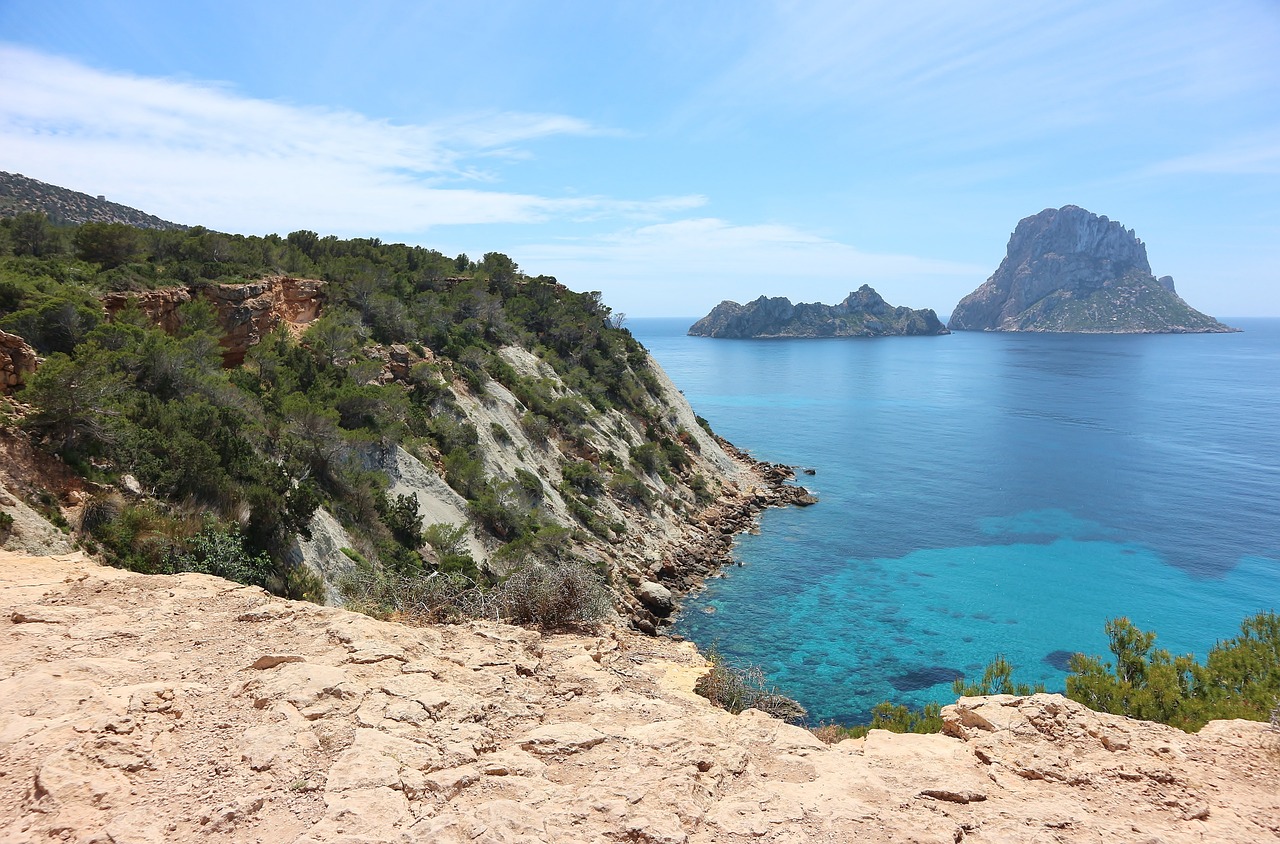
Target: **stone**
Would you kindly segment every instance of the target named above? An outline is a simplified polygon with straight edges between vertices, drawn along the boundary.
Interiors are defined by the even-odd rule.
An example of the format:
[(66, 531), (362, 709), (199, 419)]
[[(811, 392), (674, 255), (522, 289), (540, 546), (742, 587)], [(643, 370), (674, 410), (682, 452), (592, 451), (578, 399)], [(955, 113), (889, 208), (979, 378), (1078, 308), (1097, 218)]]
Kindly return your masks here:
[[(810, 732), (751, 709), (731, 716), (691, 691), (706, 665), (691, 644), (626, 632), (542, 634), (493, 622), (414, 628), (299, 602), (263, 601), (262, 591), (203, 576), (151, 577), (97, 566), (81, 558), (28, 557), (0, 549), (0, 817), (0, 841), (194, 842), (218, 840), (361, 844), (419, 841), (446, 842), (629, 841), (704, 844), (721, 841), (819, 842), (989, 841), (1270, 841), (1280, 814), (1280, 756), (1267, 723), (1214, 721), (1197, 734), (1094, 711), (1057, 695), (966, 697), (942, 709), (946, 734), (902, 735), (874, 729), (864, 738), (827, 747)], [(346, 661), (351, 654), (397, 648), (413, 660)], [(12, 618), (65, 609), (74, 623), (12, 622)], [(255, 670), (246, 667), (257, 655), (302, 657)], [(522, 654), (539, 660), (538, 670), (521, 674), (513, 664)], [(256, 623), (237, 620), (275, 606)]]
[(992, 276), (957, 304), (948, 324), (954, 330), (1087, 332), (1094, 333), (1221, 333), (1235, 330), (1188, 306), (1174, 291), (1172, 277), (1153, 277), (1144, 244), (1130, 228), (1073, 205), (1056, 208), (1020, 220), (1008, 243), (1006, 256)]
[(655, 615), (662, 616), (669, 615), (675, 607), (674, 597), (668, 588), (654, 581), (643, 581), (636, 591), (636, 595)]
[(569, 754), (581, 752), (602, 743), (607, 740), (607, 736), (586, 724), (576, 723), (558, 723), (541, 726), (528, 733), (519, 743), (524, 750), (542, 755), (553, 754)]
[(296, 654), (269, 654), (258, 657), (248, 668), (258, 670), (270, 669), (282, 664), (302, 662), (306, 660), (303, 656)]

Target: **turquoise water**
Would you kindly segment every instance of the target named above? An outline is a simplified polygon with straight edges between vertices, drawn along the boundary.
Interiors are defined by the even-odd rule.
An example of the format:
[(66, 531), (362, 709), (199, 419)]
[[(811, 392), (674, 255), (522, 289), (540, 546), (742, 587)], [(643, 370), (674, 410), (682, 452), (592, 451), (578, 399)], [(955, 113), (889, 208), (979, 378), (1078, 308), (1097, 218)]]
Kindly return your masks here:
[(733, 341), (683, 336), (691, 320), (634, 320), (628, 325), (718, 432), (764, 459), (817, 469), (799, 480), (820, 496), (819, 506), (769, 511), (758, 534), (739, 537), (735, 566), (686, 605), (675, 630), (736, 660), (759, 664), (775, 684), (803, 703), (817, 720), (858, 721), (881, 699), (912, 704), (950, 700), (950, 678), (978, 674), (997, 652), (1010, 658), (1019, 679), (1063, 688), (1065, 655), (1073, 651), (1106, 654), (1105, 619), (1122, 615), (1159, 634), (1159, 646), (1202, 655), (1215, 640), (1234, 635), (1244, 615), (1280, 607), (1280, 320), (1235, 320), (1246, 332), (1232, 335), (1136, 336), (1011, 335), (963, 333), (943, 337), (854, 340)]

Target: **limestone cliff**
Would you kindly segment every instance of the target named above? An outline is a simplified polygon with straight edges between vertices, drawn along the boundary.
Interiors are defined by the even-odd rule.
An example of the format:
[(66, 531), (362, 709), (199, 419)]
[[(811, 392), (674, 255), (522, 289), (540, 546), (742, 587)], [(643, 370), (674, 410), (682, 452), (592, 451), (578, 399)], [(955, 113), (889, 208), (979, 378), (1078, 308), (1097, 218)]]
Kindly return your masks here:
[(829, 306), (819, 303), (792, 304), (789, 299), (761, 297), (745, 305), (729, 301), (723, 302), (689, 328), (688, 335), (723, 338), (838, 337), (870, 337), (896, 335), (937, 335), (949, 333), (931, 309), (915, 310), (902, 306), (891, 306), (871, 287), (864, 285), (839, 304)]
[(1020, 221), (1009, 241), (1006, 256), (990, 279), (958, 303), (948, 324), (952, 330), (1043, 331), (1110, 333), (1145, 333), (1228, 332), (1234, 330), (1190, 307), (1176, 294), (1172, 277), (1153, 277), (1145, 248), (1132, 229), (1071, 204), (1060, 209), (1048, 209)]
[(1058, 696), (966, 698), (943, 710), (946, 734), (898, 735), (874, 730), (866, 739), (825, 746), (808, 732), (750, 710), (736, 717), (715, 709), (689, 691), (706, 664), (690, 646), (605, 628), (594, 635), (546, 635), (493, 623), (415, 628), (271, 596), (205, 575), (143, 576), (98, 566), (78, 557), (36, 558), (0, 553), (0, 840), (16, 842), (409, 842), (728, 842), (1262, 842), (1280, 837), (1280, 735), (1255, 722), (1212, 722), (1197, 734), (1095, 712)]

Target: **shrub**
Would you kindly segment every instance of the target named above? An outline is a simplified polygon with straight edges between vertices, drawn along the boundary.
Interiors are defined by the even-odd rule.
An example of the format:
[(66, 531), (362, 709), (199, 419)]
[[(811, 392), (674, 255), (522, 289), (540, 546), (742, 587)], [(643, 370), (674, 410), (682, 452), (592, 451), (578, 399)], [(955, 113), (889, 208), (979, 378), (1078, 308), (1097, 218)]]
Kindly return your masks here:
[(170, 555), (166, 561), (166, 568), (173, 572), (194, 572), (210, 574), (245, 584), (264, 586), (272, 573), (273, 565), (271, 558), (263, 552), (253, 556), (246, 548), (238, 528), (223, 526), (208, 518), (201, 531), (189, 539), (182, 550)]
[(943, 725), (940, 713), (941, 705), (936, 703), (927, 704), (921, 709), (915, 710), (903, 705), (885, 701), (872, 708), (872, 718), (871, 723), (849, 727), (836, 724), (823, 724), (811, 729), (815, 736), (826, 743), (833, 744), (848, 738), (862, 738), (872, 729), (881, 729), (898, 733), (916, 733), (923, 734), (940, 732)]
[(983, 696), (999, 694), (1008, 694), (1024, 696), (1036, 693), (1044, 693), (1046, 689), (1043, 683), (1032, 685), (1012, 681), (1012, 666), (1003, 655), (998, 655), (985, 668), (982, 680), (977, 682), (970, 682), (962, 678), (955, 679), (952, 686), (953, 693), (959, 696)]
[(437, 572), (426, 575), (405, 575), (379, 570), (364, 564), (339, 584), (339, 589), (348, 608), (370, 615), (415, 624), (428, 624), (460, 621), (469, 617), (492, 617), (495, 613), (489, 609), (491, 602), (488, 595), (473, 579), (462, 574)]
[(573, 461), (565, 464), (562, 469), (564, 481), (571, 487), (588, 496), (596, 496), (604, 490), (604, 480), (597, 469), (589, 461)]
[(654, 499), (653, 492), (646, 483), (629, 471), (624, 470), (617, 473), (609, 480), (608, 487), (610, 492), (615, 496), (629, 499), (642, 506), (647, 507), (653, 503)]
[(694, 690), (713, 704), (734, 714), (753, 708), (788, 722), (800, 722), (806, 717), (807, 712), (798, 702), (784, 695), (768, 684), (761, 668), (755, 666), (739, 667), (728, 663), (716, 649), (712, 648), (706, 655), (711, 669), (697, 680)]
[(630, 449), (630, 456), (633, 462), (647, 474), (662, 473), (666, 468), (666, 457), (656, 443), (647, 442)]
[(123, 498), (119, 493), (102, 493), (93, 496), (86, 502), (81, 514), (80, 527), (82, 532), (91, 535), (96, 535), (103, 526), (118, 519), (126, 505)]
[(555, 566), (530, 565), (515, 572), (495, 590), (497, 603), (506, 619), (518, 624), (531, 624), (550, 630), (589, 627), (603, 620), (612, 607), (611, 593), (597, 574), (579, 563), (564, 563)]
[(8, 513), (0, 512), (0, 540), (7, 538), (12, 530), (14, 523), (14, 517)]
[(1240, 718), (1267, 721), (1280, 693), (1280, 614), (1265, 611), (1242, 620), (1240, 636), (1213, 644), (1203, 665), (1189, 655), (1173, 656), (1167, 650), (1154, 648), (1156, 634), (1141, 630), (1125, 618), (1110, 619), (1105, 626), (1115, 663), (1103, 663), (1100, 657), (1075, 654), (1070, 661), (1072, 675), (1067, 678), (1067, 696), (1095, 710), (1162, 722), (1193, 732), (1211, 720)]

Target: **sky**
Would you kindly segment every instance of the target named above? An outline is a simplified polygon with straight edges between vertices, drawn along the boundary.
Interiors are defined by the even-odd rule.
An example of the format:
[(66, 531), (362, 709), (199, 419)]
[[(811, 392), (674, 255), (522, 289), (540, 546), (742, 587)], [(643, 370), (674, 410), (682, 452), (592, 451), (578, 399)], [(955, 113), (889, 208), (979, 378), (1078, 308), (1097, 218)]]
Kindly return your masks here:
[(724, 299), (744, 302), (763, 295), (832, 303), (868, 283), (893, 304), (934, 308), (942, 318), (996, 269), (1019, 219), (1070, 203), (1121, 222), (1145, 241), (1154, 273), (1172, 275), (1188, 303), (1215, 316), (1280, 316), (1280, 0), (1140, 0), (1048, 3), (1017, 0), (602, 2), (175, 2), (0, 0), (0, 169), (107, 198), (171, 220), (245, 235), (300, 230), (419, 244), (452, 255), (504, 251), (527, 273), (552, 275), (574, 290), (600, 290), (607, 304), (631, 316), (699, 316)]

